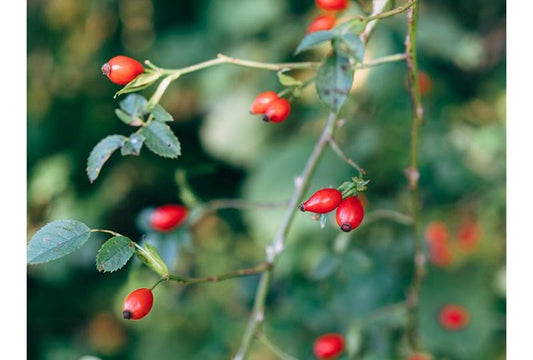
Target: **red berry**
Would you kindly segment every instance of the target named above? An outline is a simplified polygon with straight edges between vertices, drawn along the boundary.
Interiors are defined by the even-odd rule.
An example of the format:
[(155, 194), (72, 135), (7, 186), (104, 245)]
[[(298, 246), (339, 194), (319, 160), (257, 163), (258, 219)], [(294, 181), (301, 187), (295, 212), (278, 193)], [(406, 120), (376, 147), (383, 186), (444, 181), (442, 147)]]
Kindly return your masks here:
[(316, 0), (316, 5), (320, 8), (324, 10), (331, 11), (344, 10), (348, 5), (348, 0)]
[(271, 103), (268, 107), (263, 118), (264, 121), (270, 122), (279, 123), (283, 121), (287, 118), (290, 113), (291, 107), (290, 103), (287, 99), (283, 98), (279, 98)]
[(151, 290), (146, 288), (140, 288), (130, 293), (125, 299), (123, 305), (123, 315), (124, 319), (133, 320), (137, 320), (142, 318), (146, 316), (150, 311), (152, 307), (153, 303), (153, 294)]
[(456, 234), (456, 238), (457, 244), (460, 249), (465, 252), (470, 252), (475, 250), (479, 243), (481, 235), (481, 230), (477, 221), (472, 219), (468, 219), (463, 221), (462, 221), (457, 230)]
[(113, 83), (120, 85), (125, 85), (134, 79), (139, 75), (145, 71), (141, 63), (129, 57), (125, 56), (115, 56), (106, 63), (101, 67), (102, 73), (108, 77)]
[(469, 314), (467, 310), (463, 307), (459, 305), (455, 304), (448, 304), (443, 306), (439, 314), (439, 319), (441, 326), (447, 330), (453, 331), (457, 331), (462, 329), (468, 325), (469, 321)]
[(332, 188), (325, 188), (327, 189), (322, 189), (316, 192), (305, 202), (300, 205), (299, 208), (303, 212), (307, 211), (322, 214), (327, 213), (333, 210), (338, 207), (342, 200), (342, 196), (341, 192), (336, 189)]
[(341, 229), (346, 232), (353, 230), (358, 227), (361, 223), (363, 219), (364, 215), (364, 209), (361, 202), (356, 196), (351, 196), (344, 199), (340, 204), (337, 209), (336, 214), (336, 220)]
[(330, 359), (334, 359), (342, 353), (344, 349), (344, 340), (343, 336), (339, 334), (332, 333), (323, 335), (316, 339), (313, 349), (315, 356), (319, 359), (324, 359), (322, 360)]
[(448, 228), (445, 223), (438, 221), (434, 221), (429, 223), (426, 227), (425, 232), (425, 237), (429, 245), (440, 243), (439, 244), (447, 243), (449, 237)]
[(430, 355), (418, 353), (419, 354), (414, 354), (409, 357), (408, 360), (431, 360), (431, 356)]
[(418, 75), (419, 86), (420, 94), (423, 96), (427, 95), (431, 90), (433, 85), (433, 83), (430, 77), (426, 72), (420, 71)]
[(434, 243), (429, 246), (429, 259), (433, 264), (437, 266), (444, 267), (452, 263), (453, 259), (452, 253), (447, 243)]
[(309, 34), (318, 31), (322, 31), (329, 30), (335, 26), (336, 19), (334, 16), (328, 15), (323, 15), (315, 18), (310, 24), (307, 29), (307, 34)]
[(264, 114), (269, 106), (275, 101), (279, 99), (279, 97), (276, 92), (270, 91), (265, 91), (257, 96), (251, 106), (250, 111), (251, 114)]
[(152, 227), (156, 230), (163, 232), (168, 232), (181, 225), (186, 218), (188, 212), (186, 207), (179, 205), (164, 205), (159, 207), (154, 210), (150, 217), (150, 223)]

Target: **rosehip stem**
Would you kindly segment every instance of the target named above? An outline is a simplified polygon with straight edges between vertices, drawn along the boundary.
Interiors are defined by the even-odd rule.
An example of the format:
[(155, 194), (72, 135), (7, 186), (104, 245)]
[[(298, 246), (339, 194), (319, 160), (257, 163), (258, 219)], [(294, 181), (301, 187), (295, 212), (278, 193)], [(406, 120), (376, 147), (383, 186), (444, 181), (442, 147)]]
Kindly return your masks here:
[(334, 138), (330, 138), (328, 141), (331, 148), (342, 160), (357, 170), (361, 176), (366, 174), (365, 170), (362, 168), (346, 155), (339, 146), (333, 139)]
[(258, 331), (256, 334), (256, 338), (268, 349), (278, 358), (282, 360), (298, 360), (298, 359), (286, 353), (273, 344), (264, 334)]

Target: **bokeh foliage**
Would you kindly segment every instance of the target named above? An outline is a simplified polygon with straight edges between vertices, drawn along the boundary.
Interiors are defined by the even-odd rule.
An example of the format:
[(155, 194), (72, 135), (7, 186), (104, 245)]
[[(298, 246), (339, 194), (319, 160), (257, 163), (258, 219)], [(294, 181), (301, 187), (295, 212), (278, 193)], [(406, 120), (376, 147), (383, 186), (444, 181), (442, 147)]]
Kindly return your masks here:
[[(247, 113), (255, 94), (268, 89), (281, 90), (275, 73), (223, 65), (184, 77), (170, 87), (160, 103), (176, 120), (170, 125), (181, 141), (182, 156), (176, 160), (159, 158), (144, 149), (139, 157), (112, 157), (92, 186), (85, 175), (86, 160), (93, 146), (107, 134), (129, 134), (132, 129), (114, 117), (116, 87), (100, 74), (100, 65), (119, 53), (174, 68), (213, 58), (217, 53), (270, 62), (295, 60), (292, 55), (316, 9), (312, 0), (205, 0), (201, 1), (99, 0), (28, 1), (28, 235), (55, 219), (78, 219), (92, 227), (112, 229), (139, 241), (144, 232), (141, 213), (151, 207), (180, 201), (176, 170), (185, 170), (190, 187), (200, 199), (241, 198), (257, 201), (286, 201), (327, 112), (312, 86), (304, 91), (289, 120), (279, 125), (266, 124)], [(481, 228), (481, 242), (474, 253), (463, 253), (454, 247), (454, 262), (445, 268), (432, 266), (423, 286), (420, 310), (422, 343), (440, 359), (502, 359), (505, 352), (505, 1), (422, 1), (419, 31), (420, 68), (432, 79), (431, 89), (424, 97), (425, 117), (420, 146), (422, 226), (434, 220), (446, 223), (452, 235), (464, 219), (476, 218)], [(93, 355), (105, 359), (224, 359), (236, 350), (248, 317), (258, 279), (254, 277), (189, 287), (168, 283), (156, 288), (154, 309), (146, 319), (138, 322), (121, 321), (121, 301), (133, 288), (151, 286), (158, 278), (136, 261), (117, 273), (101, 274), (95, 269), (95, 255), (100, 243), (96, 235), (81, 250), (58, 261), (28, 268), (28, 358), (58, 360)], [(402, 341), (403, 311), (375, 317), (377, 309), (404, 300), (412, 272), (410, 229), (387, 220), (376, 221), (348, 235), (340, 234), (331, 216), (324, 230), (306, 215), (298, 214), (285, 251), (281, 257), (267, 304), (266, 335), (282, 349), (303, 359), (312, 358), (312, 343), (318, 335), (331, 331), (345, 333), (356, 327), (362, 329), (360, 355), (364, 359), (396, 359)], [(403, 172), (408, 162), (410, 107), (405, 88), (406, 64), (398, 63), (356, 72), (351, 95), (342, 111), (346, 125), (336, 133), (339, 145), (368, 172), (367, 210), (392, 209), (408, 213), (406, 183)], [(176, 274), (213, 275), (259, 263), (281, 217), (282, 210), (239, 210), (221, 210), (208, 216), (188, 233), (183, 231), (169, 237), (148, 235)], [(404, 51), (405, 15), (381, 22), (369, 43), (365, 59)], [(325, 186), (337, 186), (356, 174), (328, 150), (311, 184), (310, 192)], [(471, 324), (456, 334), (442, 329), (437, 322), (439, 307), (448, 302), (462, 303), (471, 313)], [(274, 359), (261, 344), (254, 345), (252, 359)], [(329, 50), (322, 46), (295, 59), (319, 59)], [(295, 76), (304, 80), (310, 75), (302, 71)]]

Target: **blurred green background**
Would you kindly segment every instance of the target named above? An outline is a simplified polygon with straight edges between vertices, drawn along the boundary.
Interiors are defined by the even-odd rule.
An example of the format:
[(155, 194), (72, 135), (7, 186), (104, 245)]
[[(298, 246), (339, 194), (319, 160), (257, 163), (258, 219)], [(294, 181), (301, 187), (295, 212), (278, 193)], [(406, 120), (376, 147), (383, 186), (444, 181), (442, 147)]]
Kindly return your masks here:
[[(295, 58), (291, 56), (312, 17), (318, 14), (312, 0), (203, 0), (199, 1), (101, 0), (28, 0), (28, 237), (50, 220), (69, 218), (81, 220), (91, 227), (112, 229), (139, 241), (144, 231), (139, 216), (145, 209), (180, 201), (176, 170), (185, 171), (190, 188), (204, 201), (220, 198), (243, 198), (256, 201), (286, 201), (292, 190), (294, 178), (302, 168), (327, 112), (311, 85), (294, 105), (290, 120), (274, 126), (247, 114), (253, 97), (263, 90), (282, 90), (274, 72), (223, 65), (184, 77), (170, 87), (160, 103), (176, 118), (171, 126), (181, 141), (183, 155), (176, 160), (161, 159), (145, 149), (139, 157), (112, 156), (92, 186), (85, 175), (86, 158), (94, 145), (107, 134), (129, 134), (133, 130), (115, 118), (113, 93), (119, 88), (100, 74), (100, 66), (115, 55), (122, 54), (174, 69), (212, 58), (219, 52), (236, 57), (271, 62), (322, 58), (328, 49), (323, 47)], [(440, 221), (448, 228), (451, 260), (444, 265), (431, 264), (422, 291), (420, 309), (422, 345), (438, 359), (505, 359), (505, 0), (423, 0), (419, 28), (419, 64), (430, 80), (424, 96), (425, 116), (420, 145), (422, 232), (430, 222)], [(169, 282), (156, 288), (153, 312), (140, 322), (121, 320), (121, 300), (136, 287), (150, 287), (158, 277), (135, 260), (114, 274), (99, 274), (95, 267), (95, 253), (105, 237), (94, 237), (81, 250), (57, 261), (28, 268), (28, 359), (78, 359), (89, 355), (104, 359), (226, 359), (235, 353), (248, 320), (258, 277), (186, 287)], [(350, 333), (361, 340), (357, 359), (401, 359), (405, 313), (395, 310), (382, 316), (375, 310), (404, 300), (412, 274), (412, 249), (409, 227), (387, 220), (374, 221), (347, 235), (340, 234), (332, 217), (322, 231), (318, 223), (299, 213), (277, 267), (267, 302), (266, 335), (281, 348), (301, 359), (311, 359), (313, 339), (326, 332)], [(403, 172), (407, 165), (411, 107), (405, 90), (406, 68), (402, 62), (356, 72), (353, 92), (342, 113), (346, 122), (335, 138), (343, 149), (366, 170), (371, 182), (366, 193), (367, 212), (388, 209), (408, 213), (408, 195)], [(178, 231), (166, 237), (148, 236), (177, 274), (196, 276), (213, 275), (262, 262), (265, 248), (276, 229), (284, 210), (218, 210), (187, 231)], [(381, 22), (368, 45), (366, 59), (402, 52), (406, 26), (405, 15)], [(308, 192), (341, 183), (356, 174), (328, 149)], [(458, 332), (445, 331), (438, 323), (438, 310), (446, 303), (462, 304), (471, 316), (468, 327)], [(476, 223), (475, 245), (462, 247), (461, 223)], [(253, 346), (252, 360), (276, 358), (258, 342)], [(369, 1), (351, 2), (351, 11), (363, 10)], [(310, 74), (302, 72), (295, 75), (305, 80)], [(149, 97), (154, 87), (141, 92)]]

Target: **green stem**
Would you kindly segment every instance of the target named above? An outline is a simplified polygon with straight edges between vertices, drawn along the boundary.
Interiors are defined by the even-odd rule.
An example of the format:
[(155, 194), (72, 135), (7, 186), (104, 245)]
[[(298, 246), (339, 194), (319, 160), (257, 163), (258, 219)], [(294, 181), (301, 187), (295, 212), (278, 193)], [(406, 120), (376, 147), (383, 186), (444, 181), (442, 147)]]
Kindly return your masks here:
[(257, 332), (256, 336), (259, 341), (274, 354), (278, 358), (282, 360), (298, 360), (298, 359), (284, 352), (272, 343), (265, 335), (260, 332)]
[[(215, 276), (195, 278), (186, 277), (175, 275), (169, 275), (168, 278), (169, 281), (175, 281), (182, 284), (188, 284), (211, 283), (220, 282), (226, 280), (241, 277), (249, 276), (259, 274), (269, 270), (273, 266), (269, 263), (263, 263), (254, 267), (235, 270), (230, 272)], [(162, 281), (167, 280), (165, 277), (157, 282), (154, 287)]]
[(374, 20), (385, 19), (383, 18), (391, 17), (404, 12), (406, 11), (413, 6), (418, 1), (416, 0), (411, 0), (411, 1), (404, 5), (396, 8), (389, 11), (383, 12), (367, 17), (365, 20), (367, 22)]
[(417, 24), (419, 9), (419, 1), (416, 0), (408, 13), (408, 31), (405, 42), (407, 58), (408, 77), (412, 111), (411, 128), (410, 160), (409, 167), (406, 172), (410, 194), (412, 229), (414, 252), (413, 260), (415, 269), (413, 279), (409, 291), (407, 299), (407, 307), (409, 311), (407, 333), (407, 338), (410, 345), (415, 350), (419, 348), (418, 343), (418, 324), (417, 309), (421, 285), (426, 272), (425, 257), (423, 250), (422, 240), (419, 234), (418, 216), (420, 205), (418, 190), (419, 171), (418, 168), (418, 152), (419, 130), (423, 120), (423, 108), (421, 100), (418, 77), (417, 52)]
[(362, 168), (346, 155), (338, 145), (331, 137), (328, 142), (332, 150), (346, 163), (354, 168), (362, 175), (366, 174), (365, 170)]
[(122, 236), (122, 235), (116, 232), (110, 230), (100, 229), (92, 229), (89, 231), (93, 232), (97, 232), (106, 233), (110, 234), (114, 236)]
[[(267, 262), (273, 264), (284, 248), (287, 235), (295, 215), (298, 205), (301, 201), (308, 187), (317, 165), (325, 150), (334, 130), (338, 115), (332, 112), (328, 116), (324, 127), (302, 172), (295, 180), (295, 188), (289, 202), (285, 215), (275, 236), (266, 250)], [(233, 360), (243, 360), (247, 358), (255, 335), (259, 326), (263, 322), (266, 297), (272, 277), (272, 268), (263, 273), (256, 293), (253, 310), (239, 349)]]

